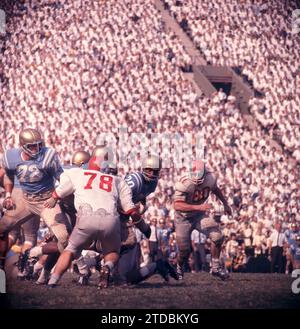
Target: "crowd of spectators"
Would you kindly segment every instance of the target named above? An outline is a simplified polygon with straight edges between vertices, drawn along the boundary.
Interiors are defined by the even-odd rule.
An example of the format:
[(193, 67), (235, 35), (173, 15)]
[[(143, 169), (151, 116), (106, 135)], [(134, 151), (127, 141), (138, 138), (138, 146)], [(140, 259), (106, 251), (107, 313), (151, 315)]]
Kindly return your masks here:
[(288, 1), (276, 0), (269, 2), (261, 0), (256, 1), (248, 0), (244, 1), (234, 0), (224, 1), (220, 0), (214, 1), (206, 0), (202, 1), (192, 0), (183, 1), (173, 0), (164, 0), (166, 7), (188, 33), (197, 47), (201, 52), (208, 63), (233, 67), (249, 82), (256, 92), (254, 97), (250, 100), (250, 110), (268, 133), (282, 143), (287, 151), (300, 161), (300, 119), (299, 115), (300, 97), (299, 85), (300, 81), (300, 38), (293, 13), (297, 8), (296, 1)]
[[(64, 164), (69, 164), (73, 151), (80, 149), (91, 151), (99, 142), (99, 134), (114, 134), (118, 140), (120, 127), (126, 128), (128, 133), (183, 133), (203, 134), (208, 165), (218, 177), (219, 184), (233, 207), (233, 217), (222, 216), (223, 229), (229, 239), (231, 233), (244, 234), (244, 226), (248, 226), (248, 236), (243, 236), (243, 243), (239, 243), (242, 252), (252, 248), (256, 253), (263, 252), (262, 242), (269, 237), (275, 220), (283, 221), (286, 229), (294, 222), (299, 221), (299, 165), (295, 166), (286, 154), (273, 147), (263, 130), (249, 130), (235, 104), (235, 98), (218, 91), (210, 97), (198, 96), (189, 81), (184, 78), (183, 71), (191, 65), (191, 59), (176, 36), (166, 29), (159, 12), (152, 1), (134, 0), (99, 1), (93, 0), (74, 0), (48, 1), (25, 0), (15, 3), (13, 13), (7, 21), (6, 33), (0, 40), (0, 114), (0, 137), (3, 147), (10, 148), (18, 145), (17, 137), (20, 130), (26, 127), (37, 127), (43, 132), (46, 145), (54, 147), (58, 152)], [(186, 19), (194, 42), (202, 49), (205, 56), (211, 63), (243, 67), (243, 73), (253, 80), (254, 87), (264, 92), (265, 97), (252, 99), (252, 110), (265, 126), (264, 119), (271, 118), (283, 135), (281, 139), (297, 158), (299, 150), (299, 126), (291, 126), (299, 121), (299, 91), (296, 87), (299, 76), (295, 76), (300, 52), (293, 36), (288, 31), (282, 38), (277, 32), (278, 25), (285, 31), (285, 16), (277, 20), (276, 16), (284, 10), (277, 0), (273, 8), (247, 5), (247, 1), (240, 5), (235, 0), (225, 1), (186, 1), (182, 3), (168, 0), (169, 8), (178, 20)], [(162, 170), (157, 190), (149, 199), (146, 217), (149, 222), (154, 218), (164, 223), (168, 229), (172, 228), (174, 220), (172, 201), (175, 181), (184, 169), (171, 167)], [(166, 244), (170, 252), (169, 256), (175, 260), (176, 246), (174, 234), (170, 230)], [(122, 152), (129, 152), (136, 146), (131, 140), (122, 140)], [(161, 149), (161, 156), (174, 152), (178, 145), (174, 144), (171, 149)], [(148, 149), (149, 140), (140, 140), (140, 149)], [(262, 30), (252, 22), (255, 17), (257, 22), (264, 21)], [(120, 170), (121, 174), (133, 169), (129, 164)], [(212, 198), (215, 210), (222, 212), (220, 205)], [(256, 106), (264, 106), (264, 111), (257, 110)], [(138, 155), (134, 164), (140, 164)], [(256, 229), (263, 234), (255, 235)]]

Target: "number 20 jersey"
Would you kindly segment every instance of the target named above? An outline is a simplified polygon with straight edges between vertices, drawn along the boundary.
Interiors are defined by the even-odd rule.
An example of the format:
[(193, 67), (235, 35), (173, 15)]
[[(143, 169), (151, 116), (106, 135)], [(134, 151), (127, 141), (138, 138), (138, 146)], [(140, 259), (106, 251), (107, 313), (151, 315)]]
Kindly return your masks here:
[(55, 179), (59, 179), (63, 169), (61, 165), (57, 154), (55, 150), (44, 146), (37, 158), (24, 161), (21, 156), (22, 149), (10, 149), (5, 152), (3, 159), (3, 165), (8, 175), (12, 175), (16, 176), (20, 184), (21, 188), (24, 192), (34, 194), (43, 193), (54, 189)]
[[(174, 202), (181, 201), (194, 205), (202, 204), (206, 201), (209, 196), (210, 192), (214, 190), (217, 186), (217, 180), (211, 171), (207, 171), (204, 180), (202, 184), (197, 185), (186, 175), (182, 176), (179, 180), (175, 185)], [(205, 213), (198, 211), (192, 211), (186, 212), (180, 211), (176, 211), (176, 216), (180, 218), (197, 218)]]

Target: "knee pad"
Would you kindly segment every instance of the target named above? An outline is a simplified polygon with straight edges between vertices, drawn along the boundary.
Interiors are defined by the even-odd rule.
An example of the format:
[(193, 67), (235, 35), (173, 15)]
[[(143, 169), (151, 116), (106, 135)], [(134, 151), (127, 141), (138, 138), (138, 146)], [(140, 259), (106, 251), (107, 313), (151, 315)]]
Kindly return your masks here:
[(67, 245), (69, 236), (65, 226), (57, 225), (55, 225), (50, 228), (57, 239), (57, 245), (60, 252), (62, 252)]
[(184, 253), (189, 254), (191, 250), (191, 242), (189, 237), (188, 239), (184, 238), (184, 239), (177, 237), (176, 240), (176, 242), (178, 246), (179, 251), (182, 255)]
[(222, 233), (220, 232), (222, 231), (212, 231), (211, 233), (210, 231), (209, 237), (213, 243), (217, 246), (221, 246), (224, 240), (224, 237)]

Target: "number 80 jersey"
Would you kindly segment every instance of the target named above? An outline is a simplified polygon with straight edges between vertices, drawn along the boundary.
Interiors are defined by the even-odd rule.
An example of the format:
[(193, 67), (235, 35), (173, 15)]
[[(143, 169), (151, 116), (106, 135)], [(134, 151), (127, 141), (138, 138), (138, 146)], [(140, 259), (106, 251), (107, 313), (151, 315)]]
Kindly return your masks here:
[[(210, 192), (214, 190), (217, 186), (217, 180), (213, 174), (209, 171), (207, 171), (204, 179), (203, 183), (197, 185), (186, 175), (182, 176), (179, 180), (175, 185), (174, 202), (178, 201), (182, 201), (193, 205), (198, 204), (202, 204), (206, 201), (209, 196)], [(198, 215), (203, 214), (203, 212), (192, 211), (186, 212), (180, 211), (176, 211), (177, 215), (184, 218), (190, 218), (195, 217)]]

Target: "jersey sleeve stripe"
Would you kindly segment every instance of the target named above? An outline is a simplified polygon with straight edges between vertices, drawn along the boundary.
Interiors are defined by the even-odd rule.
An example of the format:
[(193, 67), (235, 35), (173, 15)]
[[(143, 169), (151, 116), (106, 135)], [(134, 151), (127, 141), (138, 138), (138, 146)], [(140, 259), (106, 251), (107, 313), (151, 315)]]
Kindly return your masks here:
[(185, 176), (181, 177), (179, 181), (182, 183), (183, 183), (190, 178), (186, 177), (188, 176)]
[(44, 161), (43, 162), (43, 166), (44, 168), (48, 166), (53, 157), (55, 153), (56, 152), (52, 149), (48, 149), (45, 155)]
[(10, 169), (9, 166), (8, 160), (7, 157), (7, 152), (4, 152), (3, 162), (5, 169)]
[(133, 173), (132, 176), (136, 178), (135, 179), (137, 183), (137, 188), (139, 192), (141, 191), (142, 183), (141, 177), (136, 173)]

